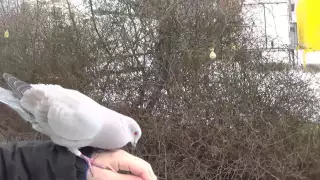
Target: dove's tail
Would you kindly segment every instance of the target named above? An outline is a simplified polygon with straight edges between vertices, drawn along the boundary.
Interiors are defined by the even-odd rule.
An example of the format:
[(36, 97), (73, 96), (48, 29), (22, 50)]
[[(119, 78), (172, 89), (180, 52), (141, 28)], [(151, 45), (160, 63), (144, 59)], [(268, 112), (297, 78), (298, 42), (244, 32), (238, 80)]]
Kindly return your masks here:
[(0, 87), (0, 103), (2, 103), (6, 105), (18, 113), (23, 119), (27, 121), (32, 122), (34, 119), (33, 115), (31, 114), (27, 111), (21, 106), (20, 101), (14, 94), (12, 91), (5, 89)]
[(32, 87), (31, 86), (31, 85), (19, 79), (8, 73), (4, 73), (3, 76), (3, 77), (5, 81), (13, 92), (14, 92), (16, 96), (20, 99), (22, 98), (24, 92)]

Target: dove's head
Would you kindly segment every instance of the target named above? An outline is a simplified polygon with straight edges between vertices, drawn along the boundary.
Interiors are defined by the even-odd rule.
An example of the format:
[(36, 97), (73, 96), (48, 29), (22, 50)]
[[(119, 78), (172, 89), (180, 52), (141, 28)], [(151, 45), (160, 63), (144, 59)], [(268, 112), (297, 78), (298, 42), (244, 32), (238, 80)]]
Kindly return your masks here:
[(128, 118), (127, 120), (129, 129), (130, 137), (132, 137), (131, 141), (129, 142), (131, 143), (133, 147), (137, 147), (136, 146), (142, 134), (142, 133), (141, 129), (138, 123), (133, 119), (129, 117)]

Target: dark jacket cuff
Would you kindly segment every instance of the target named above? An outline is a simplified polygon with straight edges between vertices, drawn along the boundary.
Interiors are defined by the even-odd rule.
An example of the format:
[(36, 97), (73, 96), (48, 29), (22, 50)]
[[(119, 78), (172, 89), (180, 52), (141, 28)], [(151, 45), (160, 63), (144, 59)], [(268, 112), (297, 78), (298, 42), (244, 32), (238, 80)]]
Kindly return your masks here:
[[(43, 180), (43, 179), (50, 180), (56, 179), (77, 180), (86, 180), (87, 178), (88, 166), (86, 162), (69, 151), (64, 147), (59, 146), (50, 141), (27, 141), (23, 142), (13, 142), (6, 144), (0, 144), (0, 179), (12, 180), (15, 179), (21, 179)], [(91, 157), (94, 149), (90, 147), (86, 147), (79, 150), (85, 155)]]

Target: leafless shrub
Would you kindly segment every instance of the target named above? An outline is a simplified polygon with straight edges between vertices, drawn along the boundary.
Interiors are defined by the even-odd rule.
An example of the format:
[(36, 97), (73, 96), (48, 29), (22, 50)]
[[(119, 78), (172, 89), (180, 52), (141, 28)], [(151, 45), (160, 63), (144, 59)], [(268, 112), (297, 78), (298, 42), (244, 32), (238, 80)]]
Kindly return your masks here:
[[(21, 7), (10, 16), (12, 20), (8, 22), (12, 35), (1, 46), (1, 70), (15, 74), (30, 82), (58, 83), (66, 87), (76, 88), (85, 93), (104, 105), (135, 118), (143, 127), (143, 136), (138, 149), (135, 153), (151, 162), (160, 179), (307, 179), (318, 176), (319, 142), (318, 125), (311, 123), (316, 117), (316, 112), (319, 107), (317, 99), (307, 80), (303, 77), (290, 65), (278, 63), (263, 55), (258, 46), (264, 41), (252, 33), (251, 24), (244, 21), (242, 14), (243, 2), (235, 0), (215, 2), (210, 0), (176, 0), (143, 0), (137, 1), (119, 0), (112, 3), (108, 1), (87, 0), (87, 8), (90, 18), (85, 14), (77, 13), (70, 3), (65, 4), (66, 12), (51, 19), (44, 18), (51, 12), (46, 8), (48, 4), (38, 4), (32, 7)], [(210, 47), (215, 47), (217, 59), (213, 60), (209, 59)]]

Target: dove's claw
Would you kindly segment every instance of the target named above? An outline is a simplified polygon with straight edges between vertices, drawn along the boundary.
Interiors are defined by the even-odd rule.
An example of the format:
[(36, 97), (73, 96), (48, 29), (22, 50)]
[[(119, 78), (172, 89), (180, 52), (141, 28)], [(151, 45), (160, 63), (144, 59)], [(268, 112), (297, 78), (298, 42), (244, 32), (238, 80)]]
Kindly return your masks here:
[(117, 172), (115, 169), (110, 166), (106, 165), (102, 165), (95, 162), (94, 161), (98, 156), (99, 155), (97, 152), (96, 154), (92, 159), (92, 165), (93, 165), (102, 169), (105, 169), (110, 170), (114, 172)]
[(89, 169), (91, 173), (92, 177), (94, 177), (93, 171), (92, 170), (92, 166), (95, 166), (102, 169), (110, 169), (112, 171), (116, 172), (116, 170), (115, 170), (111, 167), (99, 164), (95, 162), (94, 161), (95, 158), (90, 158), (84, 155), (79, 156), (88, 163)]
[(88, 157), (83, 155), (79, 156), (88, 163), (89, 169), (91, 173), (92, 177), (94, 177), (93, 170), (92, 172), (93, 159), (92, 159)]

